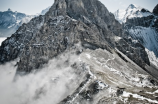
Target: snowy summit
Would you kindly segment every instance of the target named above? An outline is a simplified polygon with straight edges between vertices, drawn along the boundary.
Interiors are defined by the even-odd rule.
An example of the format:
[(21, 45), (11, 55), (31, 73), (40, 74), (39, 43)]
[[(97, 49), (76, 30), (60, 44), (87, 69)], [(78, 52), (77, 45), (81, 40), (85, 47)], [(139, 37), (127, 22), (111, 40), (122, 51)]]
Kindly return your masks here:
[(148, 10), (139, 6), (138, 6), (134, 4), (130, 4), (126, 10), (117, 10), (114, 14), (116, 19), (121, 23), (125, 23), (126, 22), (126, 18), (130, 18), (129, 19), (131, 18), (138, 17), (142, 18), (140, 17), (146, 17), (152, 15), (152, 13)]

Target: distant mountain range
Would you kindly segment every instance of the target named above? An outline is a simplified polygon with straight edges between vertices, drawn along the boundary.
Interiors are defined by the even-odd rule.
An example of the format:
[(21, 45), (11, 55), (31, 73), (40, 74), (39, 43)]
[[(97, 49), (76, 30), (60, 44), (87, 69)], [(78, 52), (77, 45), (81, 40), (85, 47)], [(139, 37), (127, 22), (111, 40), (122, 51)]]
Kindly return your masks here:
[(148, 10), (139, 6), (132, 4), (131, 5), (130, 4), (126, 10), (118, 10), (114, 13), (115, 17), (124, 27), (123, 27), (125, 31), (129, 33), (129, 37), (130, 36), (141, 43), (146, 49), (147, 52), (150, 60), (154, 65), (158, 66), (158, 58), (157, 60), (158, 54), (158, 12), (157, 14), (158, 8), (158, 4), (153, 10), (153, 12), (151, 12)]
[(50, 7), (47, 8), (43, 10), (42, 11), (41, 13), (34, 15), (28, 15), (24, 13), (16, 12), (18, 11), (14, 12), (10, 9), (6, 10), (8, 11), (0, 12), (0, 37), (6, 37), (10, 36), (14, 33), (15, 33), (18, 28), (24, 23), (28, 23), (31, 19), (39, 15), (43, 15), (48, 11)]

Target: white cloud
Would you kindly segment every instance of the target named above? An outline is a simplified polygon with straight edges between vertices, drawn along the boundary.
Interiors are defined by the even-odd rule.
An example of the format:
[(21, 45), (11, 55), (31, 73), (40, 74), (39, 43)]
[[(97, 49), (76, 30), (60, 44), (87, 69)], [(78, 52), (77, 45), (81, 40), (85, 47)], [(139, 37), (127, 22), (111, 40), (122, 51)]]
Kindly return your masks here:
[[(72, 55), (69, 53), (66, 54), (61, 56), (57, 58), (52, 60), (46, 65), (38, 72), (34, 72), (24, 76), (16, 76), (15, 78), (16, 71), (15, 62), (8, 63), (4, 65), (0, 65), (0, 104), (55, 104), (62, 100), (68, 95), (72, 93), (75, 89), (75, 83), (81, 83), (77, 81), (82, 78), (80, 77), (75, 74), (77, 72), (81, 70), (76, 70), (70, 66), (75, 62), (78, 61), (78, 60), (75, 55)], [(69, 59), (71, 60), (73, 61), (69, 61)]]

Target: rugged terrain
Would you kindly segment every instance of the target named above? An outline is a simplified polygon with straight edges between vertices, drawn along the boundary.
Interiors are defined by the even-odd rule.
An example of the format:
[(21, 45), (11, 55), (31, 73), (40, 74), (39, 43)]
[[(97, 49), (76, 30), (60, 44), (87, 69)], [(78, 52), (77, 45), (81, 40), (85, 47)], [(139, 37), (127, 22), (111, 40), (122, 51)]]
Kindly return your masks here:
[[(48, 102), (55, 104), (87, 104), (124, 103), (131, 103), (135, 104), (144, 103), (158, 103), (157, 98), (158, 91), (157, 90), (158, 86), (157, 79), (158, 79), (157, 70), (150, 62), (144, 46), (140, 43), (135, 41), (133, 37), (129, 38), (129, 34), (121, 28), (124, 26), (122, 26), (100, 1), (96, 0), (55, 0), (53, 5), (45, 15), (41, 15), (32, 19), (28, 24), (24, 24), (10, 37), (3, 42), (0, 48), (0, 63), (3, 64), (15, 59), (19, 59), (16, 65), (17, 69), (14, 80), (18, 82), (18, 75), (33, 73), (39, 73), (45, 68), (47, 73), (53, 72), (47, 76), (45, 75), (41, 77), (52, 81), (46, 81), (42, 79), (42, 83), (37, 88), (31, 97), (27, 101), (23, 100), (19, 103), (31, 104), (35, 104), (37, 103), (46, 97), (51, 99), (49, 95), (53, 94), (52, 98), (54, 102)], [(55, 83), (62, 85), (53, 90)], [(60, 92), (61, 86), (67, 90)], [(55, 95), (54, 92), (59, 93), (60, 97)], [(63, 75), (58, 73), (56, 77), (56, 74), (59, 70)], [(64, 71), (69, 69), (68, 74)]]
[[(42, 15), (33, 19), (27, 24), (23, 24), (12, 36), (2, 43), (1, 50), (0, 48), (1, 53), (0, 58), (1, 63), (12, 60), (20, 56), (21, 59), (19, 63), (19, 70), (27, 70), (29, 71), (34, 68), (38, 68), (42, 64), (46, 62), (51, 58), (55, 56), (60, 53), (64, 52), (67, 48), (71, 47), (76, 43), (80, 42), (84, 47), (94, 49), (99, 48), (106, 49), (111, 51), (117, 48), (125, 54), (136, 63), (143, 68), (145, 68), (145, 64), (150, 65), (148, 57), (144, 47), (138, 43), (132, 42), (126, 35), (122, 30), (122, 26), (116, 21), (113, 14), (108, 12), (105, 6), (99, 2), (95, 0), (90, 2), (92, 5), (88, 5), (87, 1), (59, 1), (61, 0), (55, 2), (48, 12), (43, 17)], [(21, 69), (20, 65), (23, 67)], [(74, 3), (73, 5), (70, 3)], [(98, 5), (100, 6), (98, 9)]]

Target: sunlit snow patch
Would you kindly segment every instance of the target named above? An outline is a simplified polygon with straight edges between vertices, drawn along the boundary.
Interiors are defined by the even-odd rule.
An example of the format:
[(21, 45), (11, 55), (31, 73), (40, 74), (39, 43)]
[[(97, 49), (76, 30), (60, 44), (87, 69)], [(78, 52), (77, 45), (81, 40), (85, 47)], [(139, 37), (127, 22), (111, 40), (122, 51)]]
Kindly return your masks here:
[(86, 57), (90, 59), (91, 58), (90, 54), (86, 54)]
[(0, 46), (1, 44), (6, 38), (7, 37), (0, 37)]

